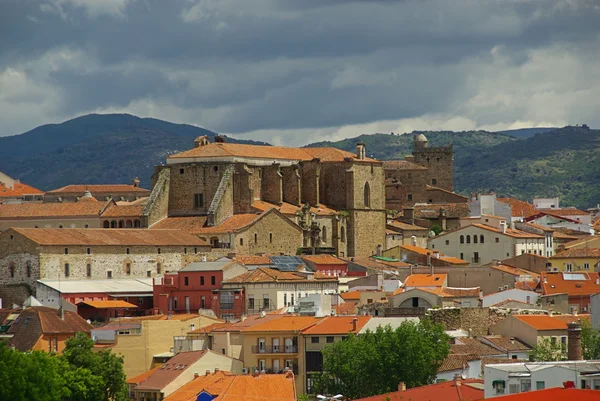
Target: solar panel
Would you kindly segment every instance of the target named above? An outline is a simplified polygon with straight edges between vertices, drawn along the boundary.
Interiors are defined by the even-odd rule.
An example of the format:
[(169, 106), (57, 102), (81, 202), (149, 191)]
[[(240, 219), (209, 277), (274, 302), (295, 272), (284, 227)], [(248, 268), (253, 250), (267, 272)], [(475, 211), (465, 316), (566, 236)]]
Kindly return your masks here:
[(271, 256), (270, 258), (276, 269), (283, 271), (296, 271), (299, 266), (306, 266), (300, 257), (294, 256)]

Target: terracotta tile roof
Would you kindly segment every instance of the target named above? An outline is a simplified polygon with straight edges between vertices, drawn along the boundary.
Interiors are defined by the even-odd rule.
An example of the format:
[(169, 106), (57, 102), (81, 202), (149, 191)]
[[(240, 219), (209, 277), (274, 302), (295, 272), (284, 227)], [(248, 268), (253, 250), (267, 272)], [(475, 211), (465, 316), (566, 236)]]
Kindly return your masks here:
[(583, 248), (571, 248), (563, 251), (554, 255), (549, 258), (551, 260), (555, 259), (570, 258), (600, 258), (600, 248), (589, 248), (585, 247)]
[(544, 216), (550, 216), (558, 220), (563, 220), (569, 222), (575, 223), (579, 223), (577, 220), (564, 216), (559, 215), (551, 212), (552, 211), (547, 211), (543, 212), (538, 210), (535, 214), (529, 216), (524, 219), (527, 222), (536, 220)]
[(527, 222), (523, 223), (527, 226), (540, 230), (542, 230), (546, 232), (554, 232), (555, 230), (546, 226), (541, 225), (529, 222)]
[(309, 161), (315, 158), (320, 158), (322, 162), (343, 162), (345, 158), (350, 158), (355, 161), (360, 162), (377, 162), (376, 160), (368, 158), (361, 160), (357, 159), (356, 154), (333, 148), (295, 148), (275, 146), (267, 146), (243, 144), (223, 143), (211, 143), (204, 146), (197, 147), (168, 157), (168, 159), (189, 158), (237, 157), (248, 158), (254, 158), (276, 160), (288, 160)]
[(439, 218), (440, 210), (444, 211), (447, 218), (461, 218), (469, 216), (470, 213), (469, 204), (465, 202), (465, 203), (430, 204), (414, 204), (414, 217), (418, 219), (435, 219)]
[(599, 244), (600, 242), (600, 236), (587, 236), (583, 238), (578, 237), (578, 239), (568, 242), (563, 246), (567, 249), (568, 249), (577, 247), (581, 245), (585, 245), (591, 242), (593, 243), (594, 242), (598, 241)]
[(0, 219), (44, 218), (45, 217), (77, 217), (81, 216), (92, 217), (98, 217), (106, 204), (97, 202), (80, 202), (50, 203), (34, 203), (12, 204), (0, 204)]
[(398, 271), (398, 268), (410, 267), (410, 264), (403, 262), (390, 262), (382, 260), (378, 260), (371, 257), (363, 257), (359, 256), (357, 257), (345, 257), (340, 259), (344, 260), (350, 263), (365, 267), (365, 268), (375, 270), (394, 270)]
[(524, 290), (531, 291), (535, 291), (539, 286), (539, 281), (535, 280), (527, 280), (523, 281), (519, 281), (515, 282), (514, 288)]
[(42, 335), (47, 334), (74, 334), (81, 331), (82, 332), (89, 333), (92, 327), (89, 323), (76, 313), (69, 311), (64, 311), (64, 319), (59, 318), (57, 309), (39, 306), (24, 309), (10, 327), (7, 334), (14, 334), (10, 341), (10, 345), (23, 352), (30, 351)]
[(586, 211), (581, 210), (574, 208), (557, 208), (553, 209), (536, 209), (539, 211), (545, 213), (549, 213), (560, 216), (576, 216), (589, 215), (590, 213)]
[(520, 301), (511, 299), (507, 299), (502, 301), (501, 301), (489, 306), (500, 308), (523, 309), (539, 309), (535, 305), (529, 304), (525, 302)]
[(143, 211), (146, 205), (141, 204), (139, 205), (115, 205), (108, 208), (100, 215), (103, 217), (140, 217), (143, 215)]
[(438, 370), (438, 373), (459, 370), (467, 369), (469, 366), (468, 362), (473, 360), (477, 360), (479, 356), (471, 355), (465, 355), (449, 354), (444, 361)]
[(163, 219), (149, 227), (151, 229), (172, 229), (181, 230), (191, 234), (197, 235), (203, 232), (205, 225), (207, 221), (207, 216), (187, 216), (185, 217), (168, 217)]
[(400, 245), (400, 248), (404, 250), (424, 256), (425, 256), (429, 253), (433, 259), (435, 252), (440, 256), (436, 258), (447, 263), (461, 265), (468, 265), (469, 263), (468, 261), (455, 257), (445, 255), (436, 251), (416, 246), (410, 245)]
[(536, 209), (532, 204), (513, 198), (497, 198), (497, 200), (503, 203), (507, 204), (511, 206), (511, 217), (521, 217), (525, 218), (536, 213)]
[(336, 277), (332, 277), (315, 272), (313, 280), (308, 279), (300, 274), (291, 272), (280, 271), (275, 269), (265, 268), (259, 268), (222, 282), (225, 283), (258, 283), (265, 282), (263, 283), (272, 282), (294, 282), (313, 281), (311, 282), (320, 281), (337, 281)]
[(144, 372), (136, 376), (127, 379), (125, 383), (138, 385), (144, 381), (153, 374), (156, 370), (160, 369), (160, 366), (158, 366), (154, 368)]
[(44, 192), (31, 186), (19, 182), (15, 182), (12, 189), (0, 183), (0, 198), (9, 197), (21, 197), (25, 195), (39, 195), (44, 193)]
[(218, 329), (225, 329), (232, 325), (233, 324), (229, 322), (225, 322), (223, 323), (214, 323), (201, 328), (190, 331), (186, 334), (207, 334), (212, 332), (213, 330)]
[(539, 315), (512, 315), (513, 317), (534, 328), (539, 331), (550, 330), (567, 330), (567, 322), (578, 321), (582, 316), (564, 315), (559, 316)]
[(92, 195), (99, 193), (119, 194), (130, 193), (149, 193), (149, 190), (138, 187), (128, 184), (115, 184), (101, 185), (94, 184), (90, 185), (69, 185), (46, 192), (52, 195), (74, 195), (83, 194), (86, 190), (92, 193)]
[[(302, 206), (298, 206), (288, 203), (284, 202), (280, 205), (275, 204), (271, 203), (261, 200), (256, 200), (252, 202), (252, 207), (260, 211), (266, 211), (273, 208), (285, 215), (294, 215), (302, 210)], [(321, 203), (318, 207), (311, 206), (309, 210), (316, 215), (337, 215), (339, 212), (336, 210), (326, 206)]]
[(442, 188), (430, 185), (426, 185), (426, 191), (437, 191), (452, 195), (456, 197), (458, 197), (464, 199), (464, 202), (467, 202), (469, 198), (465, 196), (456, 193)]
[(264, 401), (266, 397), (271, 400), (284, 401), (296, 401), (296, 389), (293, 375), (287, 378), (286, 374), (267, 374), (258, 376), (248, 375), (241, 375), (233, 376), (233, 382), (225, 387), (221, 391), (209, 389), (208, 393), (219, 392), (219, 396), (212, 401)]
[(383, 162), (383, 166), (385, 170), (427, 170), (427, 167), (422, 166), (412, 162), (405, 160), (387, 160)]
[(580, 237), (572, 235), (567, 234), (557, 230), (555, 230), (553, 236), (555, 240), (559, 240), (570, 241), (578, 240)]
[[(330, 316), (322, 319), (316, 324), (302, 331), (304, 335), (318, 335), (337, 334), (358, 333), (366, 323), (370, 320), (371, 316)], [(356, 330), (353, 325), (354, 319), (356, 319)]]
[(179, 376), (210, 351), (206, 350), (201, 350), (199, 351), (193, 351), (181, 352), (177, 354), (170, 359), (166, 363), (156, 370), (137, 386), (136, 390), (142, 391), (145, 390), (161, 390)]
[(528, 351), (532, 349), (531, 347), (517, 339), (516, 338), (512, 339), (508, 337), (497, 335), (493, 335), (489, 336), (485, 336), (482, 338), (493, 344), (493, 346), (497, 347), (504, 351)]
[(264, 316), (256, 314), (258, 315), (251, 315), (242, 321), (230, 324), (230, 326), (213, 328), (212, 332), (216, 333), (223, 332), (238, 332), (244, 329), (252, 327), (256, 325), (261, 324), (265, 322), (274, 320), (282, 317), (285, 315), (273, 314), (268, 314)]
[(600, 284), (596, 284), (596, 280), (599, 278), (599, 274), (594, 272), (576, 272), (572, 273), (541, 273), (540, 283), (543, 295), (547, 295), (565, 293), (571, 296), (588, 296), (596, 293), (600, 293)]
[(388, 228), (403, 230), (418, 231), (428, 231), (428, 229), (427, 228), (411, 224), (410, 224), (395, 220), (393, 220), (387, 223)]
[(347, 266), (348, 262), (331, 255), (325, 254), (319, 255), (310, 255), (300, 256), (303, 260), (311, 262), (317, 265), (342, 265)]
[(589, 401), (598, 401), (599, 397), (597, 390), (557, 387), (542, 390), (523, 392), (497, 397), (493, 397), (501, 401), (562, 401), (566, 400)]
[(451, 345), (451, 354), (475, 356), (481, 358), (482, 356), (497, 355), (504, 353), (486, 344), (484, 344), (478, 340), (474, 338), (466, 337), (460, 337), (454, 339)]
[(459, 297), (471, 298), (476, 297), (474, 298), (479, 298), (481, 294), (481, 290), (480, 287), (470, 288), (443, 287), (440, 295), (444, 297), (461, 298)]
[(440, 287), (444, 286), (447, 281), (447, 274), (412, 274), (407, 277), (405, 281), (405, 287)]
[(484, 399), (483, 380), (477, 379), (460, 380), (460, 386), (457, 386), (452, 380), (448, 381), (409, 389), (405, 390), (358, 399), (353, 401), (380, 401), (384, 400), (393, 401), (405, 401), (409, 400), (414, 401), (473, 401)]
[(8, 230), (23, 236), (38, 244), (51, 246), (62, 245), (119, 246), (193, 246), (204, 247), (209, 246), (206, 242), (190, 234), (177, 230), (120, 229), (75, 229), (67, 228), (63, 229), (51, 228), (13, 228)]
[[(222, 381), (225, 383), (230, 384), (233, 380), (234, 376), (222, 371), (218, 371), (210, 374), (198, 377), (183, 386), (165, 398), (164, 401), (196, 401), (199, 394), (204, 390), (207, 391), (212, 388), (214, 392), (215, 383)], [(213, 395), (218, 395), (216, 394), (210, 393)]]
[(356, 315), (357, 313), (357, 304), (354, 302), (345, 302), (339, 304), (335, 306), (334, 307), (335, 310), (337, 315)]
[(505, 233), (503, 234), (500, 229), (488, 225), (475, 223), (472, 226), (503, 235), (506, 235), (515, 238), (544, 238), (544, 236), (523, 231), (514, 229), (507, 228)]
[(83, 306), (88, 306), (97, 309), (125, 308), (137, 308), (137, 306), (128, 302), (120, 300), (107, 300), (105, 301), (83, 301), (77, 304), (78, 306), (82, 305)]
[(504, 264), (497, 265), (491, 264), (490, 268), (504, 272), (512, 275), (519, 276), (531, 276), (532, 278), (537, 280), (539, 278), (539, 274), (534, 272)]
[(345, 292), (340, 294), (340, 297), (346, 301), (356, 301), (360, 300), (360, 291), (356, 290), (355, 291), (351, 291)]
[(240, 331), (245, 333), (254, 332), (299, 332), (319, 322), (321, 318), (317, 318), (310, 316), (300, 316), (280, 315), (278, 319), (269, 320), (240, 330)]
[(235, 260), (245, 265), (271, 265), (272, 263), (269, 257), (265, 255), (264, 256), (252, 255), (241, 255), (235, 257)]

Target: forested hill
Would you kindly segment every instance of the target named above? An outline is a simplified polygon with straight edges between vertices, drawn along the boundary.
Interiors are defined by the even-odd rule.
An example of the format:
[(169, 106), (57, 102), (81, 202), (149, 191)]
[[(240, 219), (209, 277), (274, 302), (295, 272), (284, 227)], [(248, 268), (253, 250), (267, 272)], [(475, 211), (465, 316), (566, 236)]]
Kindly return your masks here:
[[(535, 196), (561, 196), (561, 204), (587, 208), (600, 203), (600, 130), (590, 129), (586, 127), (569, 126), (563, 128), (550, 130), (542, 129), (532, 136), (526, 136), (519, 139), (506, 133), (495, 133), (483, 131), (454, 132), (450, 131), (416, 131), (411, 134), (422, 133), (426, 135), (431, 146), (454, 144), (455, 153), (455, 190), (463, 194), (493, 190), (498, 194), (529, 200)], [(413, 135), (372, 134), (360, 136), (336, 142), (323, 142), (310, 144), (309, 146), (333, 146), (353, 152), (358, 141), (364, 141), (367, 147), (367, 155), (384, 160), (404, 157), (412, 151)]]

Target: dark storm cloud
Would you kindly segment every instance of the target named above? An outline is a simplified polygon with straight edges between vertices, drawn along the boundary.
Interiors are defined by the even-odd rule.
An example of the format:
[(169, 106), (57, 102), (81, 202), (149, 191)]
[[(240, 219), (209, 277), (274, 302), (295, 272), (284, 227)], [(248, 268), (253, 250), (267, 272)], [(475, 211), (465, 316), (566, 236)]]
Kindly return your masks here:
[[(520, 90), (500, 83), (497, 89), (508, 97), (492, 101), (494, 77), (509, 70), (520, 71), (544, 58), (540, 54), (556, 55), (557, 47), (568, 49), (570, 57), (580, 61), (587, 57), (589, 66), (598, 64), (598, 56), (589, 55), (599, 47), (600, 10), (596, 1), (450, 0), (423, 1), (259, 0), (103, 0), (0, 0), (0, 90), (5, 86), (4, 96), (0, 91), (0, 104), (11, 104), (11, 110), (0, 114), (10, 132), (27, 129), (32, 121), (65, 118), (90, 111), (111, 110), (152, 113), (156, 110), (170, 110), (171, 114), (157, 117), (198, 124), (216, 130), (235, 133), (257, 130), (316, 128), (420, 117), (429, 114), (459, 115), (489, 124), (546, 119), (536, 111), (524, 113), (527, 97), (513, 92)], [(38, 111), (30, 101), (23, 103), (35, 117), (24, 120), (25, 113), (14, 112), (20, 84), (29, 97), (41, 97)], [(521, 82), (533, 92), (543, 86), (542, 82)], [(577, 71), (586, 79), (589, 69)], [(508, 83), (515, 81), (512, 75), (504, 78)], [(543, 67), (539, 74), (552, 74)]]

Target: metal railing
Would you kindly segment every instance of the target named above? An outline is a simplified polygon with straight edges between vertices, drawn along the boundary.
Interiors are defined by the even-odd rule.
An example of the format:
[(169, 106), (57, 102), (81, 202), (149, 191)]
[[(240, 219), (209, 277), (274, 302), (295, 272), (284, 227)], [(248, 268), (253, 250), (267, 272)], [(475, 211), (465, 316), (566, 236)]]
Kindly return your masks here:
[(252, 347), (252, 353), (257, 354), (283, 354), (298, 353), (298, 347), (294, 345), (278, 345), (272, 346), (266, 345), (262, 346), (254, 345)]

